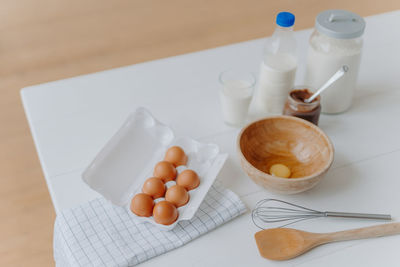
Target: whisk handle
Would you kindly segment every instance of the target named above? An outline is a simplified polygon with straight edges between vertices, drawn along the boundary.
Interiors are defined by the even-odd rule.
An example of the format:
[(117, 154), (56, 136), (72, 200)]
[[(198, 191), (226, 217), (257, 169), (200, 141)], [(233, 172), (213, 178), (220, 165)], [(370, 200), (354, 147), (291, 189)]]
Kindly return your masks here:
[(370, 219), (387, 220), (391, 220), (391, 215), (387, 214), (376, 214), (358, 213), (338, 212), (332, 212), (328, 211), (323, 213), (326, 215), (324, 216), (329, 217), (334, 217), (353, 218), (359, 218)]

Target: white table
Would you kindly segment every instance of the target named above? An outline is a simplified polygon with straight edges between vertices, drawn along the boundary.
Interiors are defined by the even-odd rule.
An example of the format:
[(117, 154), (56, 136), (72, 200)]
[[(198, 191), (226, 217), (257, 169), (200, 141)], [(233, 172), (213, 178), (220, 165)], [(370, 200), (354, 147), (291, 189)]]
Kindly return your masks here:
[[(325, 178), (317, 187), (305, 193), (292, 196), (278, 196), (264, 190), (253, 183), (241, 170), (235, 150), (235, 141), (238, 131), (222, 124), (217, 97), (218, 84), (217, 77), (221, 71), (237, 65), (257, 73), (265, 38), (184, 55), (24, 88), (21, 93), (26, 113), (52, 199), (57, 213), (99, 196), (81, 181), (81, 173), (99, 150), (118, 128), (129, 112), (140, 106), (145, 106), (160, 120), (173, 128), (176, 134), (218, 144), (221, 150), (231, 155), (218, 178), (226, 186), (236, 192), (251, 209), (258, 200), (268, 197), (276, 197), (318, 209), (380, 213), (390, 213), (396, 218), (400, 218), (400, 178), (398, 168), (400, 160), (400, 52), (400, 36), (397, 30), (400, 25), (400, 10), (367, 18), (364, 51), (358, 87), (352, 108), (344, 114), (331, 116), (321, 115), (320, 126), (331, 138), (335, 147), (335, 162)], [(252, 223), (250, 216), (246, 214), (182, 247), (144, 263), (143, 266), (298, 266), (399, 266), (400, 235), (370, 240), (342, 242), (318, 247), (309, 253), (290, 261), (282, 262), (271, 262), (260, 257), (253, 236), (257, 229)], [(379, 222), (322, 218), (298, 224), (297, 228), (304, 230), (326, 232), (371, 225)], [(301, 63), (297, 83), (301, 83), (304, 72), (305, 55), (311, 30), (296, 32)]]

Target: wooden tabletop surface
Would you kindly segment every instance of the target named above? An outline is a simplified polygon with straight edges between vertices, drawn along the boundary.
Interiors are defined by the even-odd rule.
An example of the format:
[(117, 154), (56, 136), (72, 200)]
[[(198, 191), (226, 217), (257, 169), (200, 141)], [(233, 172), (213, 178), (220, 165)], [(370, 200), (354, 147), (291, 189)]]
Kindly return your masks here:
[(274, 18), (277, 12), (287, 10), (296, 14), (296, 29), (312, 28), (316, 14), (326, 9), (347, 9), (364, 16), (400, 9), (400, 0), (381, 0), (378, 6), (374, 0), (291, 0), (271, 1), (253, 0), (239, 1), (217, 0), (192, 1), (176, 0), (148, 0), (144, 1), (132, 0), (88, 0), (84, 1), (72, 0), (53, 1), (49, 0), (1, 0), (0, 16), (0, 184), (0, 266), (54, 266), (52, 254), (52, 234), (55, 215), (21, 103), (18, 90), (26, 86), (170, 56), (267, 36), (271, 34), (274, 28)]

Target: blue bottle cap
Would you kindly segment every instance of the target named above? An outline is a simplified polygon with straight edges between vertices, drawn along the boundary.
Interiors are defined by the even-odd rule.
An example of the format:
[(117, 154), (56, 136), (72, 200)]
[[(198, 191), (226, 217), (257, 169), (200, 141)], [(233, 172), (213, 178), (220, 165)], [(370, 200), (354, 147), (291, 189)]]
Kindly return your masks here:
[(289, 27), (293, 26), (295, 21), (295, 15), (289, 12), (281, 12), (277, 15), (276, 20), (277, 25), (281, 26), (282, 27)]

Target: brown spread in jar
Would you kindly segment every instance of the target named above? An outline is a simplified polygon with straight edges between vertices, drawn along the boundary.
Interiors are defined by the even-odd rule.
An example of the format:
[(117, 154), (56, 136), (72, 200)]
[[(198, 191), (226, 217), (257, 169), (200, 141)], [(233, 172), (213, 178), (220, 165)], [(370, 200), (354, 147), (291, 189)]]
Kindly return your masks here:
[(305, 100), (312, 96), (313, 93), (306, 88), (302, 89), (296, 89), (291, 91), (286, 102), (284, 107), (283, 114), (298, 117), (304, 119), (318, 126), (318, 122), (321, 110), (320, 100), (320, 96), (316, 97), (312, 102), (306, 104)]

